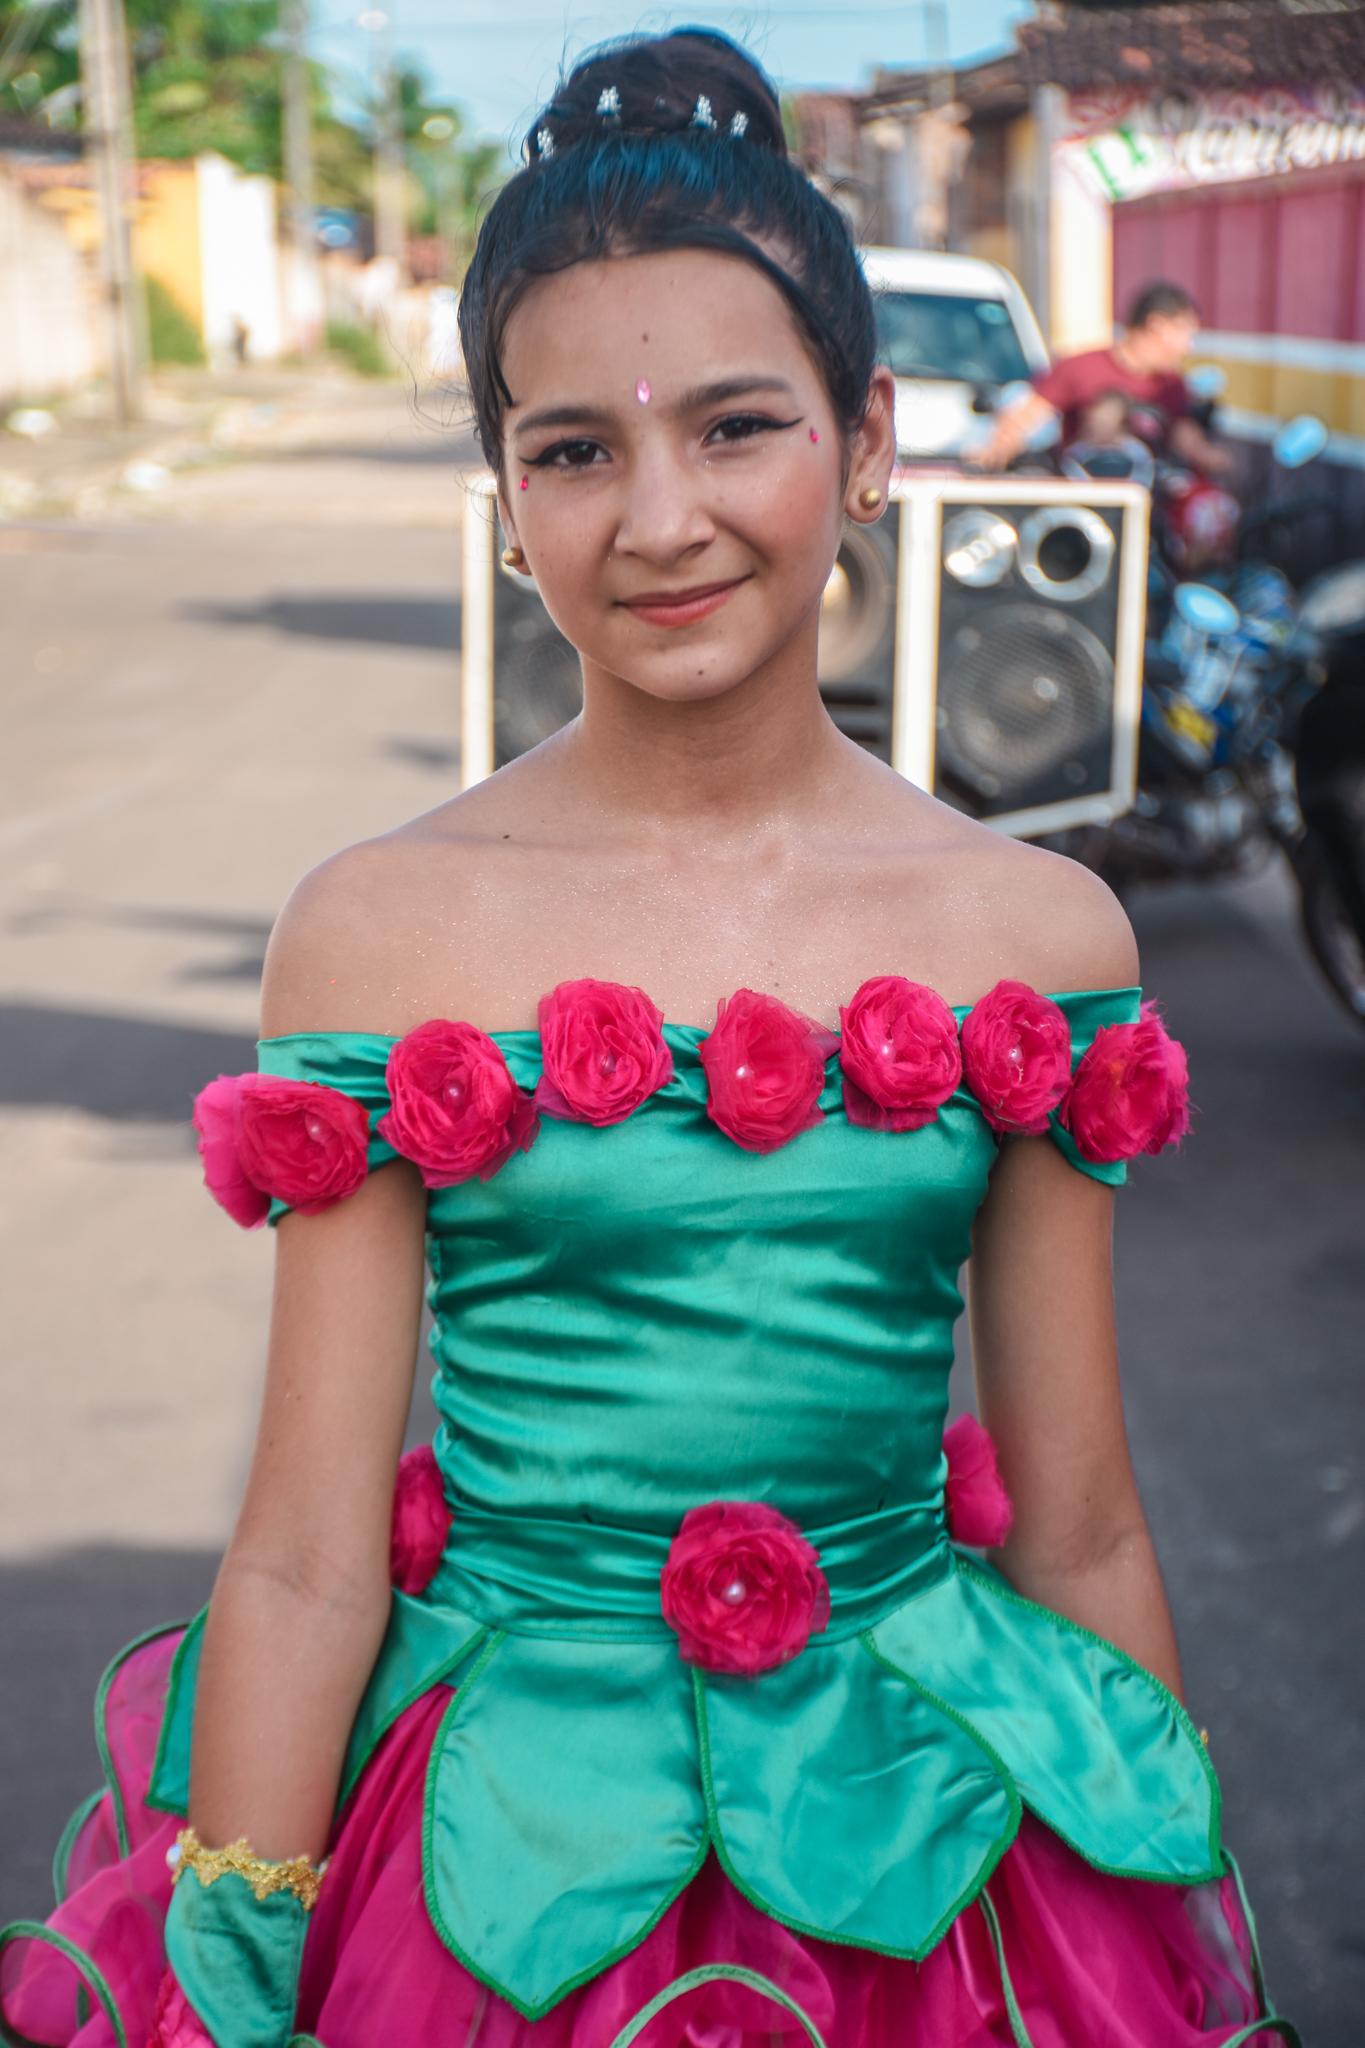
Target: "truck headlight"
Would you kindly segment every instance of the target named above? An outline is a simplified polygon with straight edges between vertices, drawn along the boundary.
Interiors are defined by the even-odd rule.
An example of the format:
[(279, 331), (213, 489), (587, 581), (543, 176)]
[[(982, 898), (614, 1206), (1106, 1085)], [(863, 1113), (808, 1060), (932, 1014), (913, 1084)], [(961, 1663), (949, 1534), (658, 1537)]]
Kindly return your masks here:
[(1014, 528), (996, 512), (975, 508), (960, 512), (948, 521), (943, 532), (944, 567), (957, 581), (971, 588), (988, 588), (999, 584), (1008, 576), (1014, 562), (1018, 541)]

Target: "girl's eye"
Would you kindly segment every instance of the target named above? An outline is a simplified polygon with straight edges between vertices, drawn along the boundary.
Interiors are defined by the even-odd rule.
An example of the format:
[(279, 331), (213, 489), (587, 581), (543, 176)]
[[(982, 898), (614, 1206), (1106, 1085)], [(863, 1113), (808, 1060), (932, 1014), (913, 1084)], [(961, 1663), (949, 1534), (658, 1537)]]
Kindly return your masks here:
[(727, 441), (740, 441), (753, 438), (756, 433), (779, 430), (798, 424), (796, 420), (786, 421), (773, 419), (767, 416), (752, 414), (736, 414), (719, 421), (712, 431), (719, 434), (728, 429), (737, 429), (733, 432), (723, 432), (723, 438)]
[[(553, 444), (530, 460), (529, 467), (558, 467), (568, 469), (585, 468), (591, 466), (593, 453), (601, 445), (589, 439), (572, 439)], [(557, 460), (561, 456), (567, 457), (564, 461)]]

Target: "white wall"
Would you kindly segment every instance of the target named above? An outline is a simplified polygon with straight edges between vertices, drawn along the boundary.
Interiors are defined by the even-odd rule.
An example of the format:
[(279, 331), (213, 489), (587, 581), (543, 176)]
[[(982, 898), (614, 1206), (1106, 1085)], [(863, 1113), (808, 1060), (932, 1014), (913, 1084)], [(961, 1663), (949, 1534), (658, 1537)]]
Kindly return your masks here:
[(6, 165), (0, 161), (0, 403), (69, 391), (100, 371), (103, 365), (93, 282), (59, 219), (23, 190)]
[(1079, 172), (1071, 156), (1075, 145), (1064, 145), (1053, 151), (1051, 187), (1051, 264), (1050, 347), (1054, 357), (1109, 344), (1114, 338), (1112, 303), (1112, 211), (1107, 200)]
[(275, 190), (269, 178), (245, 176), (222, 157), (208, 153), (197, 160), (204, 342), (216, 368), (232, 363), (234, 324), (239, 317), (248, 328), (248, 355), (252, 361), (278, 358), (284, 345)]

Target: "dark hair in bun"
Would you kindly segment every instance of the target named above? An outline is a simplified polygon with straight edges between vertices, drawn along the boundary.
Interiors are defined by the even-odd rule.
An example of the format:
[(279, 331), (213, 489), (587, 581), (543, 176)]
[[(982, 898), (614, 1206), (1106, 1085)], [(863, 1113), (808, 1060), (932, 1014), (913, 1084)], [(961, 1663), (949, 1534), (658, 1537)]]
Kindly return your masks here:
[(845, 437), (861, 423), (877, 352), (872, 301), (846, 219), (788, 156), (777, 93), (764, 72), (734, 41), (716, 30), (689, 26), (661, 36), (637, 34), (597, 45), (564, 78), (524, 139), (525, 166), (499, 192), (484, 221), (461, 294), (458, 322), (480, 444), (490, 467), (500, 469), (503, 416), (512, 399), (499, 360), (510, 315), (534, 280), (585, 260), (682, 247), (710, 248), (740, 256), (760, 268), (785, 296), (820, 366)]

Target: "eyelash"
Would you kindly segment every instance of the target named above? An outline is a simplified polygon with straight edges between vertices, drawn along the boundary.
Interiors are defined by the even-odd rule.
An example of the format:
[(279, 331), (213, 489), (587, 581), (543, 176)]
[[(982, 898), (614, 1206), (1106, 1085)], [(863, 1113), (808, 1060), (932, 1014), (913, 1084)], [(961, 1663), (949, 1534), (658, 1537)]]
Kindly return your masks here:
[[(560, 462), (554, 459), (566, 450), (580, 448), (595, 448), (601, 445), (587, 437), (574, 437), (553, 444), (527, 463), (527, 467), (546, 468), (558, 468), (569, 471), (589, 469), (598, 465), (592, 462), (580, 463)], [(799, 424), (799, 417), (791, 420), (774, 420), (764, 415), (752, 414), (736, 414), (727, 416), (716, 423), (717, 428), (741, 424), (763, 432), (779, 431)], [(752, 432), (726, 439), (730, 445), (756, 438)]]

